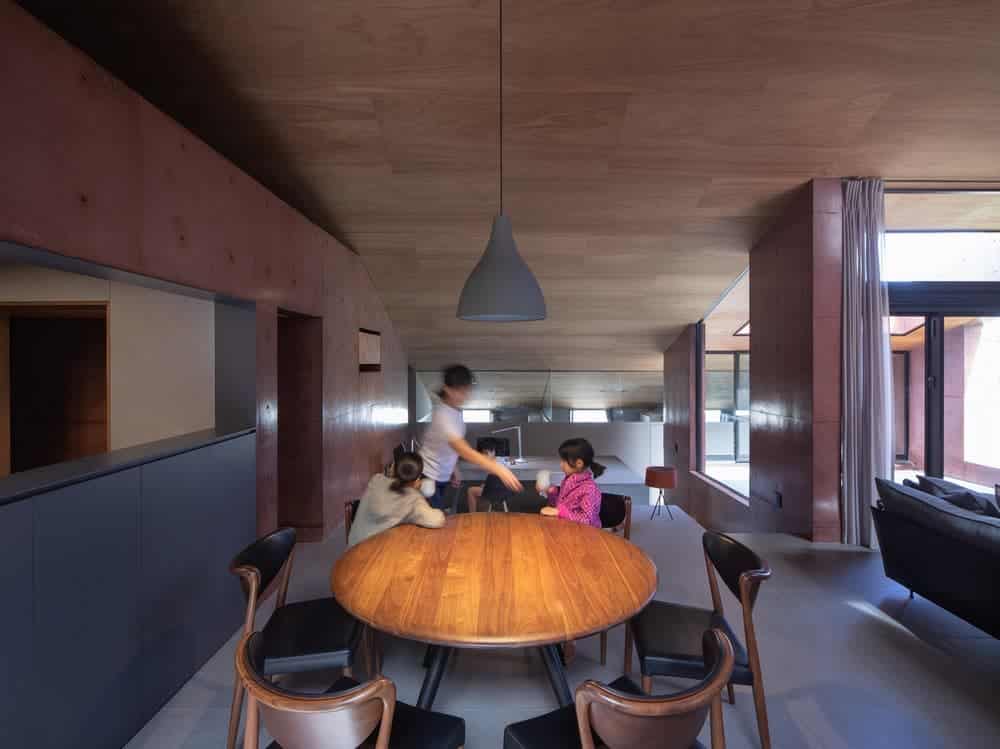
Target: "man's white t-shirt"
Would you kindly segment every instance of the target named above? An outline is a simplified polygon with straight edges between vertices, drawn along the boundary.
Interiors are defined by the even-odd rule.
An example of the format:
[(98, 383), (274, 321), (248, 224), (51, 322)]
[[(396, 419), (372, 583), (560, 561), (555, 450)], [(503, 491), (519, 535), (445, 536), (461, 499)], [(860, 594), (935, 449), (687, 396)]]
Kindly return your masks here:
[(420, 453), (424, 463), (424, 474), (437, 482), (446, 482), (450, 480), (458, 460), (458, 454), (448, 443), (455, 439), (465, 439), (466, 429), (461, 410), (452, 407), (438, 400), (434, 406), (430, 424), (423, 437)]

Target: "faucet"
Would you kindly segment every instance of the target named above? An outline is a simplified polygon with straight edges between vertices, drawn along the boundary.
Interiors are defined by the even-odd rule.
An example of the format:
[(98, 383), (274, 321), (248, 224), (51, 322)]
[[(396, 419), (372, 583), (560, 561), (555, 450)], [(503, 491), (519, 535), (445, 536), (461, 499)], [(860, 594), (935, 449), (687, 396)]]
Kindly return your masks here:
[(521, 429), (521, 425), (503, 428), (491, 431), (491, 434), (495, 434), (508, 431), (517, 431), (518, 449), (518, 458), (512, 461), (512, 465), (519, 462), (524, 463), (522, 446), (523, 448)]

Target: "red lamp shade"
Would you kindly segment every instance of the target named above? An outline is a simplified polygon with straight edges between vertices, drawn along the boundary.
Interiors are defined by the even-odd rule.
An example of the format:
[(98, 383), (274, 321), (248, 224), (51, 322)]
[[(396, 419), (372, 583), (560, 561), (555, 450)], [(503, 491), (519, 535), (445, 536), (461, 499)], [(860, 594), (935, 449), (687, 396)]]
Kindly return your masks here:
[(645, 481), (647, 487), (662, 489), (672, 489), (676, 487), (676, 469), (671, 466), (652, 466), (646, 468)]

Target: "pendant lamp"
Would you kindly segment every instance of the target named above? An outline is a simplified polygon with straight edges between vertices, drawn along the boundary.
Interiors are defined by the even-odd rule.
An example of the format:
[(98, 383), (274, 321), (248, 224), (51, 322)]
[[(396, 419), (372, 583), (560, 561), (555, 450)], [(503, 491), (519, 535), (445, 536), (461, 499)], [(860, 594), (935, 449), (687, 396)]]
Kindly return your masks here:
[(498, 40), (499, 44), (498, 86), (499, 106), (499, 122), (498, 133), (500, 210), (493, 220), (490, 237), (483, 255), (466, 281), (460, 296), (457, 311), (457, 318), (473, 321), (509, 322), (541, 320), (546, 318), (546, 305), (541, 289), (531, 270), (520, 255), (514, 240), (510, 218), (503, 211), (503, 154), (502, 150), (503, 108), (502, 82), (503, 78), (502, 25), (502, 0), (498, 0), (499, 4)]

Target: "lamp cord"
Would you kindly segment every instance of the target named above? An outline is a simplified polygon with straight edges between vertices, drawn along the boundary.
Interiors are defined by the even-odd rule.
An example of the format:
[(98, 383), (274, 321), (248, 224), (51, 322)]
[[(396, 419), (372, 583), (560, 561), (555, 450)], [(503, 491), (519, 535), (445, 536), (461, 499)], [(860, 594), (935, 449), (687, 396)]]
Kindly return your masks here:
[(500, 214), (503, 215), (503, 145), (502, 141), (503, 133), (503, 93), (502, 89), (503, 79), (503, 51), (502, 47), (503, 39), (503, 0), (498, 0), (498, 96), (499, 102), (498, 141), (499, 181), (499, 202)]

